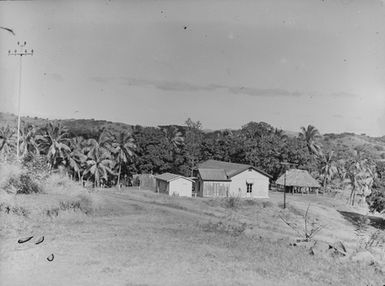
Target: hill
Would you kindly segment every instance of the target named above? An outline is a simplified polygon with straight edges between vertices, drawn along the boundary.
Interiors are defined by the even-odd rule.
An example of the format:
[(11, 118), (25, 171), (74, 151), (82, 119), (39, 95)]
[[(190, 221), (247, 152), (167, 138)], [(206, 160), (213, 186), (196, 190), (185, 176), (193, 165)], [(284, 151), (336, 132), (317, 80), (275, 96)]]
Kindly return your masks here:
[(352, 133), (345, 133), (337, 134), (329, 133), (322, 136), (321, 142), (326, 151), (332, 150), (336, 153), (338, 157), (341, 157), (348, 152), (355, 150), (366, 153), (371, 155), (373, 159), (380, 160), (385, 159), (385, 141), (382, 136), (381, 138), (375, 137), (370, 137), (363, 134), (359, 135)]
[[(375, 160), (385, 160), (385, 136), (381, 137), (371, 137), (364, 134), (359, 135), (357, 134), (344, 132), (340, 134), (328, 133), (322, 135), (320, 142), (326, 151), (333, 150), (337, 156), (342, 158), (356, 150), (370, 154)], [(91, 119), (70, 119), (52, 120), (35, 117), (26, 116), (21, 118), (22, 122), (34, 125), (41, 128), (49, 122), (59, 122), (69, 129), (71, 136), (97, 137), (100, 131), (105, 128), (112, 131), (120, 131), (122, 130), (131, 131), (134, 126), (125, 123)], [(17, 123), (17, 119), (16, 115), (9, 113), (4, 113), (0, 112), (0, 126), (9, 125), (16, 127)], [(205, 136), (216, 136), (219, 130), (204, 129)], [(298, 135), (298, 132), (284, 130), (284, 133), (289, 137), (294, 137)], [(183, 126), (171, 125), (177, 127), (183, 130)], [(171, 126), (169, 125), (162, 125), (161, 128)], [(237, 130), (232, 131), (237, 132)]]

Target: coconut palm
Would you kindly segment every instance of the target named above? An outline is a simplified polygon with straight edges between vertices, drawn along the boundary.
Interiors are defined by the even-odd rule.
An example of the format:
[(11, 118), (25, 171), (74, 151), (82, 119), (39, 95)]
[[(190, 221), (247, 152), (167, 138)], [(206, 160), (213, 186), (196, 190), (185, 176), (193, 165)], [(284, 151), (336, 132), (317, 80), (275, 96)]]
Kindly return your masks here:
[(330, 152), (320, 157), (320, 164), (321, 166), (320, 170), (323, 177), (323, 186), (326, 190), (327, 184), (331, 181), (333, 177), (337, 172), (338, 171), (334, 160), (334, 155), (333, 151), (330, 151)]
[(131, 133), (125, 131), (121, 131), (116, 134), (111, 134), (111, 140), (108, 145), (108, 149), (114, 154), (118, 170), (117, 184), (120, 189), (120, 179), (122, 167), (123, 165), (129, 163), (130, 158), (134, 156), (134, 150), (136, 149), (136, 145), (134, 144), (134, 140)]
[(101, 130), (97, 139), (93, 138), (91, 138), (85, 141), (83, 150), (84, 154), (88, 154), (90, 152), (94, 149), (97, 149), (103, 147), (103, 148), (107, 148), (110, 144), (113, 138), (112, 139), (111, 133), (107, 132), (104, 128), (103, 130)]
[(14, 153), (16, 146), (16, 140), (17, 142), (16, 135), (16, 131), (8, 126), (4, 127), (4, 126), (0, 128), (0, 153), (4, 159), (8, 159), (6, 158), (12, 153)]
[(49, 165), (51, 170), (56, 167), (62, 163), (65, 163), (66, 154), (71, 151), (69, 144), (68, 131), (60, 124), (48, 123), (43, 130), (43, 135), (39, 135), (36, 137), (39, 143), (39, 146), (44, 153), (46, 154)]
[(314, 126), (308, 124), (307, 128), (303, 127), (301, 127), (301, 131), (299, 134), (299, 138), (305, 141), (307, 145), (308, 149), (310, 153), (315, 155), (316, 156), (322, 155), (322, 152), (321, 147), (317, 142), (317, 141), (320, 137), (320, 133), (319, 132)]
[(163, 128), (162, 130), (167, 141), (173, 148), (174, 149), (177, 151), (183, 146), (184, 142), (184, 137), (182, 136), (182, 132), (179, 131), (177, 127), (173, 126), (171, 126), (167, 128)]
[(93, 180), (95, 186), (99, 188), (102, 178), (106, 181), (108, 180), (108, 174), (116, 175), (112, 170), (114, 165), (110, 152), (105, 148), (100, 146), (96, 146), (88, 152), (88, 157), (86, 163), (86, 169), (83, 176), (89, 175)]
[(71, 151), (66, 153), (66, 159), (68, 162), (69, 167), (72, 169), (75, 174), (77, 174), (78, 180), (81, 180), (81, 173), (82, 167), (86, 162), (87, 157), (84, 153), (85, 141), (83, 137), (80, 136), (78, 137), (71, 138), (70, 143), (70, 147)]
[(35, 154), (39, 154), (40, 152), (37, 140), (37, 133), (36, 128), (32, 125), (27, 125), (20, 129), (20, 143), (19, 147), (20, 149), (19, 151), (22, 157), (24, 157), (30, 153)]
[(355, 204), (355, 199), (357, 195), (363, 198), (370, 195), (375, 176), (374, 167), (369, 160), (365, 159), (361, 159), (359, 160), (353, 160), (350, 165), (347, 171), (347, 175), (349, 179), (349, 182), (351, 186), (351, 191), (350, 196), (348, 202), (353, 205)]
[(343, 181), (345, 180), (347, 175), (347, 171), (345, 165), (345, 161), (341, 159), (336, 162), (337, 172), (338, 177), (341, 182), (345, 182)]

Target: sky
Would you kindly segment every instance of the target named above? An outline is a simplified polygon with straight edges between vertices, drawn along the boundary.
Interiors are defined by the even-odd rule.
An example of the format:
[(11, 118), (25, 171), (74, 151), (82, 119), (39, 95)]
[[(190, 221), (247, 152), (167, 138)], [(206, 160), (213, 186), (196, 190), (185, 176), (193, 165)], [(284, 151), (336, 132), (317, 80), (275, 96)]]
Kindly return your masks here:
[(27, 41), (27, 47), (34, 49), (34, 55), (23, 57), (22, 67), (21, 114), (53, 119), (74, 118), (92, 118), (151, 126), (170, 124), (183, 124), (189, 117), (202, 122), (204, 129), (238, 128), (250, 121), (263, 121), (284, 130), (298, 131), (301, 126), (314, 125), (323, 133), (355, 132), (376, 136), (385, 136), (385, 1), (379, 0), (205, 0), (111, 1), (0, 1), (0, 26), (12, 28), (16, 35), (0, 29), (0, 111), (17, 113), (19, 69), (19, 57), (8, 56), (8, 49), (15, 50), (17, 41)]

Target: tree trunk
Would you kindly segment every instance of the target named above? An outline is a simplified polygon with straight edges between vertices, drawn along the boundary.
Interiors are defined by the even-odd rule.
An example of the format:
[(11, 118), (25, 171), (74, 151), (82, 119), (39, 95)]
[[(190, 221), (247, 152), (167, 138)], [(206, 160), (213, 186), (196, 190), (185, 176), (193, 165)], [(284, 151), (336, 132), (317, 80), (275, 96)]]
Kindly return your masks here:
[(195, 160), (194, 159), (196, 158), (192, 158), (191, 172), (190, 176), (193, 177), (194, 166), (194, 162)]
[(119, 167), (118, 175), (117, 182), (118, 187), (120, 190), (120, 182), (121, 168), (121, 164), (120, 162)]
[(327, 187), (326, 189), (327, 185), (327, 179), (326, 174), (323, 181), (323, 186), (326, 193), (327, 189)]

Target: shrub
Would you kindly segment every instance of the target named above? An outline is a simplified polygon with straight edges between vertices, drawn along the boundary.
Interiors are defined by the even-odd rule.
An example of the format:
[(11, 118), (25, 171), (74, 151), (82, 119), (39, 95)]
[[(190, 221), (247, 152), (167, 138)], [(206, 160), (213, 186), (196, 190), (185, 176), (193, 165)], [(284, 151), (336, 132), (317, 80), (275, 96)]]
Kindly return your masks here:
[(38, 181), (35, 176), (26, 169), (16, 164), (2, 164), (0, 167), (0, 188), (10, 193), (22, 194), (26, 194), (37, 193), (41, 192), (41, 188)]
[(380, 186), (380, 189), (374, 189), (371, 194), (367, 197), (366, 196), (366, 201), (368, 204), (369, 208), (371, 212), (377, 212), (381, 213), (385, 212), (385, 188), (384, 186)]
[(229, 196), (231, 197), (226, 198), (225, 203), (226, 208), (238, 208), (240, 204), (240, 199), (239, 197)]
[(32, 175), (36, 180), (41, 181), (45, 180), (49, 175), (49, 167), (46, 160), (45, 156), (28, 153), (22, 160), (22, 167), (27, 170), (28, 170), (28, 173)]
[(203, 225), (202, 226), (202, 230), (208, 232), (213, 232), (226, 233), (234, 236), (238, 236), (244, 232), (247, 226), (246, 223), (228, 223), (220, 221), (216, 223), (210, 222), (209, 222)]
[(37, 193), (41, 192), (41, 190), (38, 184), (31, 178), (30, 174), (26, 173), (25, 173), (23, 174), (22, 174), (17, 178), (12, 177), (9, 182), (9, 184), (17, 190), (16, 193), (19, 194), (26, 194)]
[(66, 176), (61, 175), (57, 174), (51, 174), (44, 182), (44, 184), (42, 188), (43, 192), (49, 194), (64, 194), (76, 196), (81, 194), (87, 192), (79, 183), (73, 181), (69, 178)]

